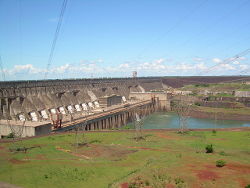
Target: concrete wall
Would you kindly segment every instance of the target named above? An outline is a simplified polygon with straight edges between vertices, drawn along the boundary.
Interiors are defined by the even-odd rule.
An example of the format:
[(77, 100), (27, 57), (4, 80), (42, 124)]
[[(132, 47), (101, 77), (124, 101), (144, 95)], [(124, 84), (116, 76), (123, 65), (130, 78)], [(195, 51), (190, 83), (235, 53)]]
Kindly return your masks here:
[(52, 125), (50, 124), (46, 124), (44, 125), (35, 127), (35, 136), (44, 135), (48, 134), (52, 131), (51, 130)]
[(0, 119), (8, 119), (19, 120), (19, 115), (21, 114), (25, 116), (27, 121), (32, 119), (30, 113), (33, 112), (38, 116), (38, 121), (42, 120), (41, 111), (44, 110), (48, 113), (50, 109), (57, 109), (64, 106), (66, 113), (70, 113), (67, 110), (67, 106), (71, 105), (73, 106), (94, 101), (101, 97), (114, 94), (116, 95), (125, 96), (128, 100), (130, 91), (137, 92), (141, 92), (143, 86), (147, 87), (143, 91), (158, 89), (161, 85), (161, 78), (138, 78), (134, 79), (130, 78), (119, 78), (115, 79), (89, 79), (67, 80), (51, 80), (29, 81), (0, 82)]
[(142, 93), (138, 92), (131, 92), (129, 95), (129, 99), (134, 100), (149, 100), (156, 99), (157, 103), (160, 106), (156, 107), (160, 110), (170, 110), (170, 103), (168, 99), (167, 94), (166, 92), (146, 92)]
[(250, 97), (250, 91), (235, 91), (235, 96), (238, 97)]
[(122, 103), (122, 96), (115, 95), (111, 95), (111, 96), (100, 97), (99, 99), (99, 103), (102, 108), (105, 108), (113, 105), (117, 105)]
[(2, 124), (1, 122), (0, 127), (0, 139), (1, 137), (2, 136), (6, 136), (13, 132), (13, 133), (17, 133), (20, 134), (21, 137), (28, 137), (42, 135), (49, 134), (51, 131), (51, 125), (50, 123), (42, 125), (36, 126), (31, 126), (13, 125), (12, 123), (11, 127), (7, 124)]

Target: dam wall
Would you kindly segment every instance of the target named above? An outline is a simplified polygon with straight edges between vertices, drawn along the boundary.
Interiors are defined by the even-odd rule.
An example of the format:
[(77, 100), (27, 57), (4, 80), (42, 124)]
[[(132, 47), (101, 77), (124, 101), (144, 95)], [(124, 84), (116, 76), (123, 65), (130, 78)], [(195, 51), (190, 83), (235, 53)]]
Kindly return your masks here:
[(152, 78), (119, 78), (97, 79), (85, 79), (51, 80), (25, 81), (16, 81), (0, 82), (0, 119), (22, 120), (35, 121), (41, 121), (50, 119), (50, 114), (58, 110), (64, 114), (72, 113), (76, 113), (85, 109), (85, 108), (94, 108), (96, 104), (98, 107), (98, 99), (103, 96), (116, 95), (122, 96), (125, 100), (129, 99), (129, 92), (143, 92), (158, 89), (162, 89), (162, 85), (161, 78), (156, 77)]

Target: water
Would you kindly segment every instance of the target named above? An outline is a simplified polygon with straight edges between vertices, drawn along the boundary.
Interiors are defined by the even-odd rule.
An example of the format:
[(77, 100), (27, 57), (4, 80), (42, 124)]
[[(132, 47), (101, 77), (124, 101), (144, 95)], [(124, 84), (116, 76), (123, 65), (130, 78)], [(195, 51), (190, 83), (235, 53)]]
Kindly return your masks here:
[[(188, 128), (194, 129), (217, 128), (225, 128), (246, 127), (250, 127), (250, 121), (246, 121), (228, 120), (219, 120), (215, 121), (214, 119), (205, 119), (193, 118), (191, 117), (187, 120), (187, 124)], [(174, 128), (179, 128), (179, 120), (177, 114), (173, 113), (155, 113), (146, 117), (144, 121), (143, 128), (144, 129), (155, 129)], [(130, 128), (134, 124), (129, 124)]]

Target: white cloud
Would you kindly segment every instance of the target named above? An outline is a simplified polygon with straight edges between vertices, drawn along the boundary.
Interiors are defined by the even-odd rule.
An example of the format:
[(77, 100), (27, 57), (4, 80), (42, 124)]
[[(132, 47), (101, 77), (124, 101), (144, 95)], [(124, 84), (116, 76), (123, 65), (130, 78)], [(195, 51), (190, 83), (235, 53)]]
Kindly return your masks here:
[(221, 59), (217, 58), (213, 58), (212, 61), (216, 63), (221, 63), (223, 61)]
[(232, 63), (232, 64), (237, 65), (241, 64), (240, 63), (239, 61), (235, 61), (233, 62)]
[(27, 64), (25, 65), (15, 65), (13, 69), (7, 70), (7, 73), (10, 74), (22, 73), (23, 72), (33, 74), (37, 74), (42, 72), (45, 71), (39, 68), (34, 67), (32, 64)]
[(70, 64), (68, 63), (63, 65), (52, 67), (50, 70), (46, 71), (46, 69), (39, 68), (31, 64), (21, 65), (15, 65), (13, 68), (4, 70), (5, 74), (10, 78), (20, 79), (21, 75), (27, 79), (31, 78), (42, 79), (45, 72), (48, 72), (48, 78), (56, 78), (85, 77), (89, 77), (92, 73), (96, 77), (103, 77), (126, 76), (130, 76), (132, 71), (136, 70), (140, 76), (144, 76), (153, 75), (157, 76), (172, 75), (196, 75), (200, 73), (203, 75), (212, 75), (239, 74), (239, 71), (246, 70), (250, 68), (246, 63), (244, 64), (238, 59), (237, 61), (226, 64), (221, 62), (224, 62), (218, 58), (213, 58), (211, 62), (216, 62), (216, 66), (209, 65), (209, 61), (205, 61), (200, 58), (201, 61), (197, 61), (196, 63), (190, 62), (191, 63), (185, 62), (173, 63), (173, 61), (169, 61), (163, 58), (159, 58), (152, 61), (140, 62), (141, 61), (131, 62), (126, 62), (113, 66), (106, 66), (105, 61), (100, 59), (91, 61), (83, 60), (78, 63), (74, 64)]
[(248, 65), (239, 65), (239, 67), (241, 70), (245, 70), (250, 68), (250, 66)]

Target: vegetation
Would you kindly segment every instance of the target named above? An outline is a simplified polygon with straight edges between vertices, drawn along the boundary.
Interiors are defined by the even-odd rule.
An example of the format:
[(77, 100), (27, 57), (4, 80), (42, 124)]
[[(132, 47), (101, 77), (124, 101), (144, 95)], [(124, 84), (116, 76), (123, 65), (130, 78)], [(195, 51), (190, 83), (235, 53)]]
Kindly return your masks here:
[(250, 113), (250, 109), (249, 107), (239, 108), (220, 108), (206, 107), (198, 106), (194, 106), (194, 109), (199, 111), (212, 113), (216, 113), (231, 114), (232, 114), (249, 115)]
[[(215, 137), (210, 131), (192, 131), (187, 134), (178, 134), (174, 131), (148, 131), (144, 133), (146, 139), (136, 143), (133, 139), (135, 131), (131, 131), (93, 132), (83, 132), (88, 141), (87, 146), (81, 146), (75, 147), (75, 132), (22, 140), (26, 148), (33, 148), (23, 152), (10, 151), (9, 148), (15, 149), (12, 142), (6, 143), (0, 143), (0, 182), (5, 182), (17, 185), (24, 188), (43, 187), (49, 188), (70, 187), (75, 187), (116, 188), (123, 184), (136, 187), (140, 181), (144, 186), (148, 186), (153, 188), (168, 187), (193, 187), (193, 186), (209, 188), (212, 187), (245, 187), (249, 182), (250, 176), (249, 169), (250, 165), (249, 152), (249, 145), (250, 131), (221, 131), (217, 132)], [(223, 157), (227, 164), (222, 171), (215, 166), (215, 161), (221, 159), (221, 152), (214, 152), (212, 156), (202, 152), (195, 151), (203, 151), (207, 143), (226, 154)], [(16, 139), (15, 146), (20, 143)], [(243, 185), (239, 182), (246, 182)], [(80, 131), (78, 135), (82, 134)]]
[(226, 162), (223, 160), (220, 160), (216, 161), (216, 166), (218, 167), (222, 167), (226, 165)]
[(228, 154), (227, 154), (223, 151), (219, 152), (219, 154), (223, 156), (228, 156)]
[(206, 151), (206, 153), (213, 153), (214, 151), (213, 146), (214, 145), (210, 144), (205, 147)]
[(250, 91), (250, 86), (249, 84), (241, 83), (215, 83), (213, 84), (199, 84), (187, 85), (182, 88), (184, 90), (188, 90), (205, 89), (210, 89), (215, 91), (222, 90), (228, 91), (237, 90), (246, 91)]

